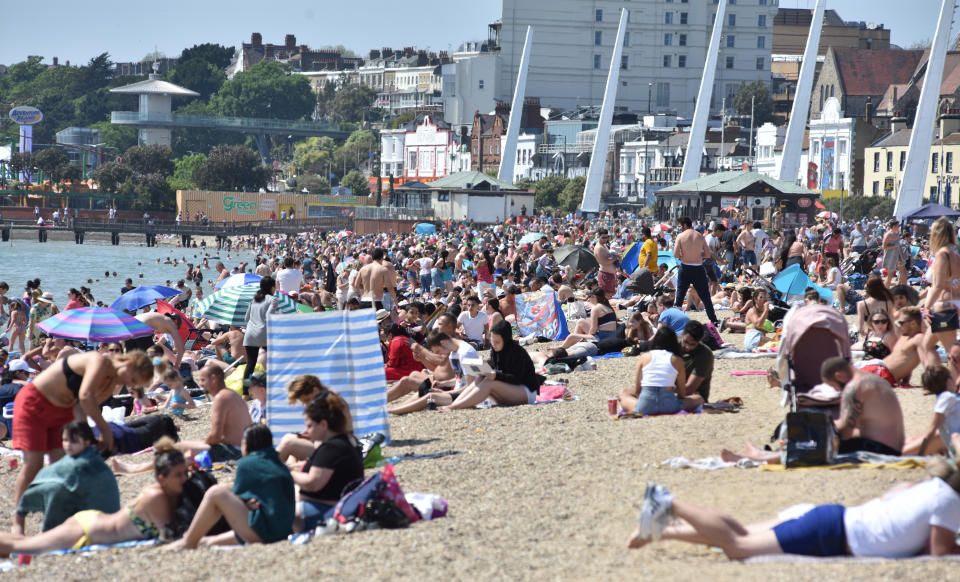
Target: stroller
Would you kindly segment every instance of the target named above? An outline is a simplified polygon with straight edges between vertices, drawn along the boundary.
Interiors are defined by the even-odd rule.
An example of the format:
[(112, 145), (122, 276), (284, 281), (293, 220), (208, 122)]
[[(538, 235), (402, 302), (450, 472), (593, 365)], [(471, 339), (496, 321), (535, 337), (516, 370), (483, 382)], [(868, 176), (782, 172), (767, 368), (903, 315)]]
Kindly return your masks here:
[(782, 321), (790, 309), (790, 305), (785, 301), (782, 293), (774, 286), (770, 280), (760, 274), (752, 268), (746, 267), (744, 270), (746, 277), (745, 283), (755, 287), (762, 287), (766, 292), (770, 302), (769, 320), (775, 323), (775, 324)]
[(669, 290), (668, 283), (677, 267), (673, 267), (668, 270), (666, 275), (657, 281), (654, 281), (654, 274), (645, 268), (639, 268), (632, 274), (628, 283), (626, 289), (632, 293), (644, 296), (636, 308), (638, 311), (646, 311), (648, 305), (652, 302), (659, 296), (665, 293)]
[(841, 395), (827, 396), (810, 391), (821, 382), (820, 371), (822, 363), (828, 358), (838, 356), (851, 359), (851, 349), (847, 322), (839, 311), (831, 307), (820, 305), (808, 305), (792, 309), (787, 315), (780, 347), (777, 366), (780, 375), (783, 394), (782, 406), (789, 405), (792, 412), (799, 408), (825, 410), (838, 417)]

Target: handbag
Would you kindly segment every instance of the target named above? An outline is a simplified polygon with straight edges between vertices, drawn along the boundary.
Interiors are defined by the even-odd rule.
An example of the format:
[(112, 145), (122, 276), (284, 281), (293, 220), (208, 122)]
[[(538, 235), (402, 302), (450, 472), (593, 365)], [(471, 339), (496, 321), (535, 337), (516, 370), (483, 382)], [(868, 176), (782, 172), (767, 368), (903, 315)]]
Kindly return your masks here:
[[(185, 482), (171, 522), (164, 527), (164, 539), (176, 539), (181, 537), (189, 527), (205, 494), (212, 486), (217, 484), (216, 478), (206, 470), (196, 470)], [(213, 535), (223, 533), (231, 529), (225, 518), (221, 518), (209, 531), (206, 535)]]
[[(953, 331), (960, 329), (960, 317), (956, 308), (952, 303), (941, 302), (936, 305), (937, 309), (931, 313), (930, 327), (932, 332)], [(948, 268), (950, 272), (949, 276), (952, 278), (952, 269), (951, 262), (948, 257)]]
[(830, 412), (809, 411), (789, 412), (780, 428), (780, 437), (784, 444), (781, 450), (781, 462), (787, 468), (795, 467), (828, 465), (832, 463), (836, 455), (837, 432)]

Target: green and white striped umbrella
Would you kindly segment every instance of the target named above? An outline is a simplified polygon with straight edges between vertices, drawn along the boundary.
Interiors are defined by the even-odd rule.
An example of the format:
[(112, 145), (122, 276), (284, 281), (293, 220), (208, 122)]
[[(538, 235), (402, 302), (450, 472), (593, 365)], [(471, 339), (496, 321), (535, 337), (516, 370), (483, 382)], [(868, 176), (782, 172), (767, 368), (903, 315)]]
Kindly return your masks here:
[[(198, 304), (193, 313), (194, 317), (202, 317), (214, 322), (240, 327), (246, 325), (245, 318), (247, 310), (259, 288), (259, 283), (225, 288), (206, 297)], [(274, 295), (277, 313), (297, 313), (297, 303), (292, 297), (276, 291)]]

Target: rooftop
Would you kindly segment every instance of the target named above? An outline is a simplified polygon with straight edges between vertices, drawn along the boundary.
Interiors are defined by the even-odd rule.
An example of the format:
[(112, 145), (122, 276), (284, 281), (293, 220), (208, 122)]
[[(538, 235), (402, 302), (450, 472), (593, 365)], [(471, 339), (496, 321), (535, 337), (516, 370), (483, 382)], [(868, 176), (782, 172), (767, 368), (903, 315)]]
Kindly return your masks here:
[(478, 171), (455, 172), (430, 183), (429, 187), (433, 189), (464, 189), (487, 190), (496, 188), (502, 190), (518, 190), (512, 184), (500, 180)]
[(742, 191), (755, 184), (761, 183), (784, 194), (809, 195), (815, 195), (816, 193), (789, 182), (774, 179), (755, 172), (737, 171), (727, 171), (709, 175), (693, 180), (667, 187), (660, 190), (656, 194), (667, 194), (692, 192), (725, 193), (733, 193)]
[(902, 50), (896, 49), (880, 50), (845, 48), (831, 48), (835, 56), (837, 69), (842, 82), (845, 96), (882, 96), (891, 84), (906, 83), (912, 78), (917, 67), (924, 55), (923, 50)]
[(188, 97), (198, 97), (200, 94), (189, 89), (158, 79), (149, 79), (124, 86), (110, 89), (110, 93), (119, 94), (143, 94), (164, 95)]

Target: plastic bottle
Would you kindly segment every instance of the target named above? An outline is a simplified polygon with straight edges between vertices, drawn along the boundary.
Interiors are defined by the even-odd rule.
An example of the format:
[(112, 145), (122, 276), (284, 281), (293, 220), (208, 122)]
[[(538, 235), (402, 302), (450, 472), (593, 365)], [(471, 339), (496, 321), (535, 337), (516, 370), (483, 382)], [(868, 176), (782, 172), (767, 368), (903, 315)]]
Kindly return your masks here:
[(389, 464), (395, 465), (401, 461), (401, 458), (397, 456), (392, 456), (388, 458), (381, 459), (376, 463), (376, 467), (383, 467)]

